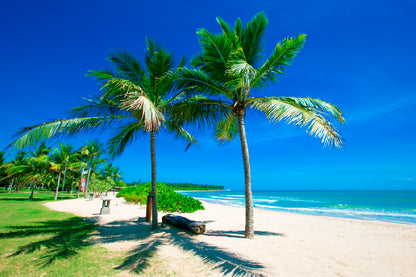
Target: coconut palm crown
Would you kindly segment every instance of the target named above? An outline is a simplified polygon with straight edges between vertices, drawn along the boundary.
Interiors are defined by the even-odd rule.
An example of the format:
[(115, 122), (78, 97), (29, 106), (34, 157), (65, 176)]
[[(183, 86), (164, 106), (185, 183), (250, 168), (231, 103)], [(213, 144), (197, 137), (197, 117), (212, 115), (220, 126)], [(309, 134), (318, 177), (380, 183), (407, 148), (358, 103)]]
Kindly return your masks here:
[(292, 124), (306, 127), (309, 134), (319, 138), (324, 145), (342, 146), (343, 141), (342, 137), (328, 118), (329, 117), (344, 123), (342, 112), (335, 106), (322, 100), (306, 97), (264, 97), (259, 95), (259, 90), (277, 81), (280, 74), (284, 73), (285, 67), (290, 64), (305, 44), (306, 34), (301, 34), (296, 37), (286, 38), (277, 43), (271, 55), (264, 61), (262, 61), (264, 36), (268, 21), (267, 17), (262, 12), (256, 15), (244, 28), (239, 18), (232, 28), (220, 18), (216, 18), (223, 32), (214, 35), (205, 29), (201, 29), (197, 31), (202, 52), (193, 58), (191, 65), (197, 69), (180, 69), (176, 77), (176, 88), (203, 94), (190, 97), (186, 103), (180, 103), (178, 107), (183, 113), (177, 113), (179, 122), (194, 125), (199, 127), (214, 124), (216, 138), (222, 141), (231, 140), (239, 134), (240, 138), (243, 157), (245, 178), (246, 216), (245, 237), (250, 239), (254, 237), (253, 216), (253, 208), (251, 188), (251, 179), (248, 148), (245, 130), (245, 116), (248, 109), (257, 110), (265, 114), (268, 120), (276, 123), (282, 121)]
[[(18, 148), (28, 147), (39, 141), (62, 135), (75, 135), (82, 132), (99, 131), (115, 129), (116, 134), (109, 140), (108, 147), (110, 156), (114, 157), (122, 154), (125, 148), (141, 135), (150, 132), (152, 185), (153, 203), (152, 229), (157, 228), (156, 168), (155, 143), (156, 134), (162, 129), (166, 130), (190, 145), (197, 142), (184, 128), (174, 121), (172, 106), (183, 100), (182, 93), (172, 95), (172, 80), (168, 77), (175, 72), (175, 63), (173, 55), (165, 50), (154, 41), (147, 39), (147, 50), (145, 56), (145, 67), (142, 67), (135, 57), (124, 51), (116, 51), (111, 53), (107, 59), (114, 65), (114, 70), (89, 71), (88, 75), (93, 77), (102, 84), (100, 95), (86, 100), (86, 105), (77, 107), (72, 110), (70, 119), (57, 120), (42, 124), (23, 128), (15, 135), (17, 139), (11, 144)], [(180, 61), (179, 68), (185, 64), (185, 58)]]

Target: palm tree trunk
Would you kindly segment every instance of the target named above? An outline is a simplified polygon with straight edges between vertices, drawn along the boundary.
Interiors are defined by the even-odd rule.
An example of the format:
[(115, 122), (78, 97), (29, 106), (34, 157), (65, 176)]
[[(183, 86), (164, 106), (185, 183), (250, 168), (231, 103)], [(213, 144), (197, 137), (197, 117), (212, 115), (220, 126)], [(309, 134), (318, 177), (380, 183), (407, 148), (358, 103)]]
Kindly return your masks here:
[(66, 161), (65, 166), (64, 174), (63, 183), (62, 192), (61, 199), (62, 201), (63, 197), (65, 184), (66, 175), (67, 167), (67, 163)]
[(31, 189), (31, 193), (29, 197), (29, 200), (33, 200), (33, 197), (35, 188), (35, 184), (32, 184)]
[(245, 201), (246, 215), (245, 222), (246, 220), (245, 227), (245, 237), (250, 239), (254, 238), (253, 202), (252, 198), (251, 183), (251, 178), (249, 158), (249, 154), (246, 136), (245, 130), (244, 119), (244, 112), (240, 112), (237, 116), (238, 126), (239, 128), (241, 145), (243, 158), (245, 179)]
[(10, 184), (8, 189), (8, 193), (11, 193), (12, 188), (14, 183), (14, 179), (13, 177), (11, 184)]
[(154, 230), (158, 228), (158, 224), (157, 205), (157, 197), (156, 176), (156, 163), (155, 142), (155, 131), (151, 130), (150, 134), (151, 142), (150, 140), (151, 152), (151, 168), (152, 188), (152, 228), (150, 229)]
[(73, 175), (73, 178), (71, 184), (71, 188), (70, 193), (72, 196), (73, 192), (73, 187), (75, 175)]
[(84, 198), (86, 199), (87, 197), (88, 187), (90, 176), (90, 175), (92, 168), (92, 156), (90, 160), (90, 165), (88, 171), (87, 177), (86, 184), (84, 191)]
[(59, 188), (60, 184), (61, 172), (59, 172), (57, 185), (55, 193), (54, 200), (57, 200), (58, 196)]

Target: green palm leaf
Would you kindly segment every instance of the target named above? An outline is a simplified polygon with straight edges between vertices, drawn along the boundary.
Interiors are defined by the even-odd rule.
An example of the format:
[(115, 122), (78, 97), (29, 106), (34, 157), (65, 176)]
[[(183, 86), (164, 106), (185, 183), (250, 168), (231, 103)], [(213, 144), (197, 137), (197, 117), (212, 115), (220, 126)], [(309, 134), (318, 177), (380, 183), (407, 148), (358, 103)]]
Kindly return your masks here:
[[(329, 120), (322, 116), (318, 107), (322, 107), (324, 112), (329, 112), (331, 113), (337, 109), (336, 107), (326, 108), (324, 107), (331, 104), (320, 103), (324, 101), (310, 98), (308, 99), (293, 97), (270, 97), (266, 98), (258, 99), (252, 102), (252, 107), (265, 113), (269, 120), (275, 123), (282, 121), (292, 124), (302, 126), (307, 126), (307, 131), (309, 134), (319, 138), (324, 145), (334, 145), (337, 147), (341, 147), (343, 143), (342, 137)], [(314, 105), (305, 105), (305, 103), (314, 103)], [(340, 117), (343, 119), (341, 115), (337, 114), (338, 119)]]
[(124, 76), (126, 78), (134, 82), (141, 82), (145, 76), (145, 74), (136, 58), (127, 52), (123, 51), (115, 51), (109, 54), (108, 60), (112, 62), (116, 67)]
[(122, 154), (126, 146), (130, 145), (139, 135), (143, 133), (143, 124), (140, 122), (137, 122), (122, 126), (117, 129), (117, 135), (113, 137), (110, 139), (108, 144), (109, 148), (109, 153), (112, 158), (119, 156)]
[(235, 137), (237, 136), (239, 132), (238, 130), (238, 126), (236, 118), (234, 114), (230, 112), (227, 117), (224, 118), (224, 119), (217, 123), (215, 130), (215, 138), (219, 140), (223, 143), (226, 141), (230, 141)]
[(99, 130), (103, 131), (108, 127), (120, 121), (123, 118), (119, 116), (100, 116), (102, 117), (97, 117), (75, 118), (71, 119), (57, 120), (41, 124), (23, 128), (13, 136), (19, 139), (17, 139), (8, 146), (9, 147), (13, 146), (19, 149), (31, 146), (37, 142), (64, 135), (74, 135), (81, 132), (87, 133), (93, 131)]
[(302, 48), (305, 42), (306, 38), (306, 34), (302, 34), (294, 38), (286, 38), (282, 41), (277, 44), (273, 52), (267, 61), (258, 69), (256, 74), (254, 78), (251, 82), (252, 86), (260, 87), (264, 87), (270, 82), (275, 82), (277, 79), (276, 74), (280, 74), (284, 73), (284, 66), (289, 65), (293, 60)]

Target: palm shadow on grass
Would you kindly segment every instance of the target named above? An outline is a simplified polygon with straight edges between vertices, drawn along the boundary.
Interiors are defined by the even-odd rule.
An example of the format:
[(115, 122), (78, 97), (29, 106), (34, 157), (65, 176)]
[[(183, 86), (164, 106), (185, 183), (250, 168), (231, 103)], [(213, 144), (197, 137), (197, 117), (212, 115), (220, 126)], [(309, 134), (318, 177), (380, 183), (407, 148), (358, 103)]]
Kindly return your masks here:
[(71, 257), (77, 255), (80, 250), (92, 244), (91, 235), (96, 229), (96, 225), (86, 220), (79, 217), (72, 217), (61, 221), (53, 220), (42, 222), (37, 222), (36, 225), (24, 226), (8, 226), (7, 229), (13, 229), (15, 230), (5, 233), (0, 233), (0, 238), (20, 238), (41, 235), (47, 235), (45, 239), (36, 240), (35, 242), (29, 243), (18, 248), (18, 250), (7, 257), (12, 257), (27, 253), (32, 253), (38, 250), (41, 250), (39, 260), (40, 266), (48, 266), (58, 259), (66, 259)]
[[(133, 249), (129, 251), (127, 256), (123, 262), (114, 269), (125, 270), (138, 274), (142, 273), (150, 264), (152, 257), (157, 254), (158, 247), (167, 244), (177, 246), (185, 251), (191, 252), (198, 256), (211, 268), (220, 270), (224, 275), (235, 276), (256, 276), (261, 275), (260, 271), (266, 267), (259, 262), (248, 259), (240, 256), (228, 250), (196, 239), (196, 235), (174, 227), (168, 226), (151, 232), (149, 223), (133, 220), (128, 221), (115, 221), (99, 227), (98, 230), (99, 234), (97, 242), (102, 243), (107, 243), (133, 241), (139, 241)], [(212, 236), (243, 237), (245, 232), (233, 231), (212, 231), (205, 235)], [(269, 232), (255, 232), (259, 236), (280, 236), (281, 234)]]

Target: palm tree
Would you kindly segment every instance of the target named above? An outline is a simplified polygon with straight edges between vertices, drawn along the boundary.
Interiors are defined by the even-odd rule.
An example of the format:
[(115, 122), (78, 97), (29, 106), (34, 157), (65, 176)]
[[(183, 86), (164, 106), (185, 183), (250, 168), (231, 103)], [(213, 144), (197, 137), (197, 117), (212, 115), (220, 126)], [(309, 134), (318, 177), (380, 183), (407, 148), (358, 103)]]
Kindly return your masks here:
[(88, 166), (88, 170), (86, 182), (86, 185), (84, 193), (84, 198), (86, 198), (88, 193), (88, 187), (91, 171), (95, 168), (97, 164), (102, 163), (104, 160), (98, 158), (105, 153), (104, 144), (99, 142), (98, 140), (94, 140), (92, 141), (88, 141), (81, 149), (81, 156), (82, 154), (86, 158)]
[(309, 134), (320, 138), (323, 144), (340, 147), (343, 143), (341, 136), (327, 117), (332, 116), (338, 121), (343, 122), (342, 113), (337, 107), (321, 100), (307, 97), (270, 97), (260, 96), (258, 90), (278, 80), (278, 75), (284, 73), (284, 67), (290, 64), (305, 43), (306, 35), (302, 34), (293, 38), (286, 38), (277, 44), (267, 60), (262, 61), (263, 43), (263, 36), (269, 21), (263, 12), (256, 15), (244, 28), (239, 18), (232, 28), (220, 18), (216, 18), (222, 30), (221, 34), (213, 34), (205, 29), (201, 29), (197, 32), (202, 50), (190, 63), (198, 69), (181, 69), (177, 75), (177, 88), (201, 93), (205, 96), (197, 95), (190, 97), (186, 103), (181, 103), (177, 108), (182, 111), (178, 122), (199, 125), (204, 123), (215, 124), (215, 137), (220, 140), (231, 140), (239, 134), (244, 165), (246, 213), (245, 238), (254, 238), (253, 215), (253, 210), (249, 156), (245, 127), (245, 118), (247, 110), (254, 109), (264, 113), (268, 120), (275, 122), (283, 121), (300, 126), (306, 126)]
[(10, 194), (14, 185), (19, 183), (20, 179), (23, 177), (18, 174), (16, 174), (17, 168), (18, 167), (23, 164), (26, 163), (26, 157), (27, 155), (25, 151), (18, 151), (15, 156), (15, 159), (10, 161), (11, 162), (6, 163), (5, 168), (6, 166), (6, 175), (5, 179), (9, 181), (11, 181), (9, 187), (8, 191)]
[[(178, 102), (183, 101), (183, 92), (171, 96), (172, 84), (171, 75), (174, 71), (174, 60), (173, 55), (165, 50), (154, 41), (147, 39), (147, 50), (145, 56), (145, 69), (129, 52), (117, 51), (110, 54), (108, 59), (115, 67), (115, 71), (108, 70), (98, 71), (92, 71), (88, 73), (102, 83), (102, 94), (92, 99), (87, 99), (88, 105), (73, 108), (70, 119), (57, 120), (42, 124), (23, 128), (14, 136), (18, 138), (11, 144), (18, 148), (23, 148), (31, 145), (39, 141), (65, 134), (73, 135), (81, 132), (100, 131), (111, 129), (116, 129), (116, 135), (109, 140), (109, 154), (114, 157), (122, 154), (126, 146), (130, 145), (139, 135), (150, 133), (152, 192), (153, 196), (152, 205), (152, 230), (157, 228), (156, 158), (155, 144), (157, 132), (163, 129), (188, 143), (188, 147), (196, 141), (186, 130), (175, 121), (172, 112), (177, 111), (171, 108)], [(184, 66), (185, 61), (183, 58), (178, 67)]]
[[(28, 199), (32, 200), (36, 186), (42, 181), (45, 175), (47, 168), (49, 156), (48, 155), (48, 149), (43, 143), (41, 146), (32, 151), (28, 153), (24, 152), (20, 152), (16, 155), (16, 159), (8, 164), (6, 170), (7, 175), (8, 175), (7, 179), (12, 180), (12, 182), (11, 187), (14, 182), (16, 180), (19, 185), (30, 184), (30, 189), (31, 193)], [(9, 191), (12, 191), (10, 186)]]
[[(7, 175), (6, 174), (6, 165), (7, 165), (6, 161), (6, 157), (5, 152), (0, 152), (0, 182), (3, 182)], [(7, 190), (7, 186), (5, 183), (4, 188), (4, 190)]]
[(119, 187), (123, 185), (122, 177), (122, 173), (121, 173), (119, 168), (111, 163), (105, 163), (102, 171), (101, 174), (115, 186), (119, 186)]
[(42, 182), (47, 173), (49, 162), (50, 156), (49, 158), (50, 149), (45, 143), (41, 143), (39, 147), (36, 147), (34, 151), (29, 152), (29, 158), (26, 171), (29, 178), (32, 182), (31, 187), (31, 193), (28, 199), (32, 200), (37, 183)]
[(66, 171), (69, 167), (72, 170), (79, 167), (83, 165), (83, 163), (72, 159), (74, 154), (72, 145), (67, 144), (67, 145), (61, 144), (63, 143), (58, 142), (60, 148), (55, 148), (51, 156), (50, 169), (58, 174), (57, 184), (55, 192), (54, 200), (57, 200), (59, 190), (61, 175), (64, 174), (63, 187), (65, 184)]

